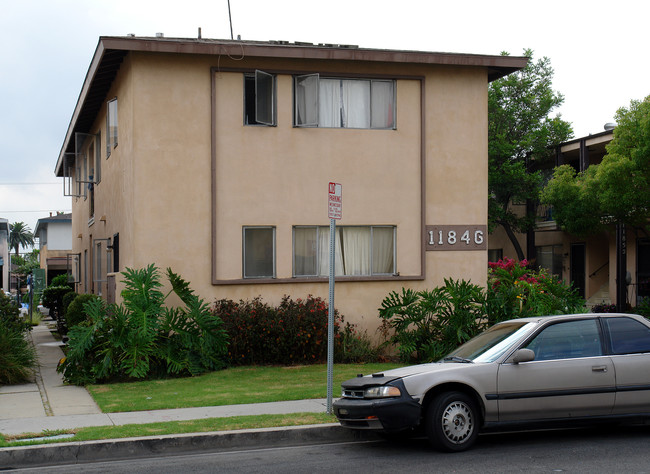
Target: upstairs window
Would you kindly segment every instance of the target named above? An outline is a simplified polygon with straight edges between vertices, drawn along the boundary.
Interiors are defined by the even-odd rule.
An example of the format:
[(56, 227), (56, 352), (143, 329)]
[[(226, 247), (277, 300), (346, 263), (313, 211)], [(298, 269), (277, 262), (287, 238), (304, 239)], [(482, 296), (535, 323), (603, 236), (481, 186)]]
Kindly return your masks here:
[[(335, 263), (337, 276), (352, 276), (395, 275), (395, 248), (396, 228), (392, 226), (341, 226), (336, 228), (336, 240)], [(295, 226), (294, 230), (293, 271), (295, 277), (318, 276), (327, 276), (329, 272), (329, 226)]]
[(118, 121), (117, 98), (110, 100), (107, 104), (107, 120), (106, 118), (107, 130), (106, 144), (107, 152), (107, 159), (111, 154), (112, 150), (118, 145)]
[(395, 129), (395, 81), (390, 80), (328, 78), (322, 78), (317, 74), (297, 76), (294, 83), (294, 101), (295, 105), (294, 118), (296, 127), (346, 128), (369, 129)]
[(254, 74), (248, 74), (244, 75), (244, 121), (245, 125), (257, 125), (276, 126), (276, 121), (275, 76), (260, 70), (256, 70)]

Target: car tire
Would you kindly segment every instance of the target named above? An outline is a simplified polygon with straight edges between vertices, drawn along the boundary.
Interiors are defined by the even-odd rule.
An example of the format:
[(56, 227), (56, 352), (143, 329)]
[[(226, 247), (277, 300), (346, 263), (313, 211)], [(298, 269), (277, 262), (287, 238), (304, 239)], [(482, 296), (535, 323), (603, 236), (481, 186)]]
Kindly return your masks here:
[(476, 403), (473, 398), (461, 392), (444, 392), (432, 400), (426, 414), (425, 426), (427, 435), (432, 446), (437, 449), (449, 452), (459, 452), (470, 448), (477, 439), (480, 421)]

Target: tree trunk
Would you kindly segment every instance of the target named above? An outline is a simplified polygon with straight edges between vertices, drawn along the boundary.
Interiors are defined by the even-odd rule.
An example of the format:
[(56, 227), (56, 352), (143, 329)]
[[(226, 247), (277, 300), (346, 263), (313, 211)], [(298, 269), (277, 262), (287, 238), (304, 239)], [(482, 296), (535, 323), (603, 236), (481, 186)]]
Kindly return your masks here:
[(509, 239), (513, 245), (517, 254), (517, 259), (520, 261), (526, 259), (522, 248), (517, 238), (510, 225), (506, 223), (501, 223)]

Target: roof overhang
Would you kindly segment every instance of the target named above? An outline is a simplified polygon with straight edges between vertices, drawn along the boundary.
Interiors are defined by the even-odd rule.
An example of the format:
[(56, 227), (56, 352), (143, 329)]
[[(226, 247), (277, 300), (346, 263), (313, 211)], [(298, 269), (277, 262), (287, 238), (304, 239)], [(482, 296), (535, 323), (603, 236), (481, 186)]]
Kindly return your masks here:
[(130, 37), (100, 37), (96, 50), (88, 70), (58, 158), (55, 170), (56, 176), (63, 177), (63, 161), (65, 154), (74, 152), (74, 136), (76, 132), (89, 133), (96, 116), (104, 101), (114, 79), (125, 56), (132, 51), (159, 53), (188, 54), (241, 57), (265, 57), (291, 59), (392, 63), (430, 65), (481, 67), (486, 68), (490, 82), (524, 68), (528, 62), (528, 58), (515, 56), (428, 52), (416, 51), (368, 49), (350, 45), (291, 43), (284, 41), (272, 41), (266, 42), (198, 39), (154, 38)]

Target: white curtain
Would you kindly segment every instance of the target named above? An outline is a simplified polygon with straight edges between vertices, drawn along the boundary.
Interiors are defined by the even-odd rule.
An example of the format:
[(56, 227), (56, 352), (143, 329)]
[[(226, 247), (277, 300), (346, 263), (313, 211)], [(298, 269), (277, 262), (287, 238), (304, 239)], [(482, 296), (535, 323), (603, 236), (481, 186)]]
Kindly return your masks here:
[(372, 227), (373, 274), (390, 274), (394, 273), (394, 229), (391, 227)]
[(320, 79), (319, 94), (319, 127), (341, 127), (341, 81), (337, 79)]
[(370, 262), (370, 227), (341, 227), (342, 239), (342, 246), (341, 250), (342, 254), (345, 275), (371, 275)]
[[(329, 276), (329, 227), (324, 226), (319, 228), (318, 238), (319, 240), (319, 253), (318, 257), (319, 261), (319, 271), (321, 276)], [(341, 250), (341, 241), (339, 229), (338, 227), (335, 232), (335, 275), (339, 276), (343, 275), (343, 264)]]
[(341, 80), (342, 90), (342, 126), (345, 128), (370, 128), (370, 81), (366, 80)]
[(317, 75), (309, 75), (297, 78), (296, 83), (296, 121), (297, 125), (317, 125), (318, 98), (318, 84), (319, 80)]
[(312, 276), (317, 275), (317, 227), (311, 227), (301, 228), (297, 227), (294, 231), (294, 274), (297, 276)]

